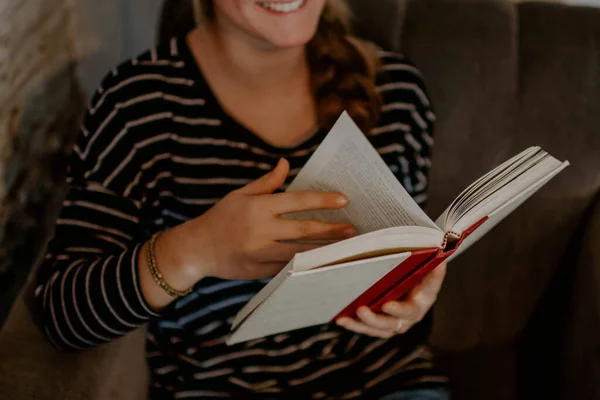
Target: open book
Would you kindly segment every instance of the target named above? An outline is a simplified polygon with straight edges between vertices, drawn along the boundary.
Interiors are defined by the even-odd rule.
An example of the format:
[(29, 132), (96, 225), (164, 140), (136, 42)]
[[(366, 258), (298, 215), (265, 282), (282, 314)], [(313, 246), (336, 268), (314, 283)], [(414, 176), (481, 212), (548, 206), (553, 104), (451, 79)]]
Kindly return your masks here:
[(238, 313), (232, 325), (232, 333), (227, 343), (233, 344), (300, 328), (328, 323), (342, 316), (353, 316), (358, 307), (366, 305), (378, 312), (386, 301), (399, 299), (420, 282), (422, 278), (445, 260), (449, 261), (467, 249), (566, 167), (569, 163), (559, 161), (537, 146), (528, 148), (480, 178), (460, 194), (436, 221), (432, 221), (410, 196), (348, 114), (344, 113), (289, 187), (288, 191), (342, 192), (351, 200), (344, 210), (308, 211), (284, 216), (289, 218), (351, 223), (357, 230), (358, 236), (296, 255), (283, 270)]

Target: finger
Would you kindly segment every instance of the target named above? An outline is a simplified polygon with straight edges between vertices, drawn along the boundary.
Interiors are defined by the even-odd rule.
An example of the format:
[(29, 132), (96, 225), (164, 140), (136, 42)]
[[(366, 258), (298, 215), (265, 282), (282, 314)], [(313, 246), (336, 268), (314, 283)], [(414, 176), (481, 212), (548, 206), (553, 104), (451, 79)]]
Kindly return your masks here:
[(353, 319), (344, 317), (336, 321), (338, 325), (356, 333), (387, 339), (394, 336), (395, 332), (391, 330), (383, 330), (372, 327), (367, 325), (362, 322), (357, 321)]
[(283, 185), (289, 173), (289, 162), (285, 159), (281, 158), (274, 169), (260, 178), (250, 183), (238, 190), (238, 193), (242, 193), (248, 195), (255, 195), (270, 194)]
[(306, 221), (291, 220), (287, 221), (281, 221), (280, 227), (277, 232), (281, 234), (280, 240), (298, 240), (302, 239), (323, 240), (341, 240), (350, 238), (356, 235), (356, 231), (352, 225), (348, 224), (336, 224), (317, 221)]
[(442, 263), (426, 276), (419, 285), (418, 285), (409, 292), (408, 300), (416, 304), (421, 308), (429, 309), (435, 302), (446, 274), (446, 263)]
[(405, 301), (392, 301), (383, 305), (382, 310), (386, 313), (396, 317), (415, 321), (420, 319), (431, 307), (435, 302), (446, 273), (446, 263), (442, 263), (423, 279), (421, 283), (413, 288), (409, 293)]
[(260, 257), (264, 260), (270, 262), (283, 262), (287, 263), (298, 253), (312, 250), (324, 246), (320, 244), (307, 244), (285, 243), (274, 243), (273, 245), (266, 249), (261, 252)]
[(445, 262), (438, 265), (435, 269), (425, 276), (421, 282), (416, 286), (412, 289), (410, 293), (416, 293), (423, 292), (432, 295), (436, 297), (440, 290), (443, 282), (445, 278), (447, 266)]
[(270, 208), (276, 215), (280, 215), (293, 212), (313, 210), (333, 210), (340, 209), (346, 206), (349, 201), (347, 197), (339, 193), (296, 192), (286, 192), (272, 195), (269, 200), (271, 204)]
[(382, 307), (382, 311), (387, 314), (395, 318), (410, 321), (417, 321), (422, 311), (420, 305), (410, 300), (400, 302), (396, 301), (392, 301), (385, 303)]
[(398, 323), (399, 319), (388, 315), (380, 314), (374, 314), (368, 307), (364, 306), (357, 309), (357, 315), (362, 322), (367, 325), (377, 329), (386, 330), (390, 330), (394, 331), (398, 328), (399, 324)]
[(447, 263), (443, 262), (430, 273), (426, 276), (422, 285), (429, 291), (433, 293), (438, 294), (444, 281), (446, 275), (447, 269)]

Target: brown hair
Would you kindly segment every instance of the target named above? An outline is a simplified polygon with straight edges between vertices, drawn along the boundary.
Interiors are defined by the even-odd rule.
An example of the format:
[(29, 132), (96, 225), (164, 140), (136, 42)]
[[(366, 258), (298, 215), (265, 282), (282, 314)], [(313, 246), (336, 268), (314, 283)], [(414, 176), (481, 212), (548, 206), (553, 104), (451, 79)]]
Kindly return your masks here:
[[(312, 91), (318, 107), (317, 121), (322, 129), (330, 129), (342, 112), (346, 110), (366, 135), (378, 123), (381, 101), (376, 89), (375, 76), (378, 64), (374, 48), (350, 35), (350, 12), (345, 0), (327, 0), (316, 34), (308, 44), (306, 52), (311, 74)], [(214, 19), (214, 0), (192, 0), (196, 24), (205, 19)]]

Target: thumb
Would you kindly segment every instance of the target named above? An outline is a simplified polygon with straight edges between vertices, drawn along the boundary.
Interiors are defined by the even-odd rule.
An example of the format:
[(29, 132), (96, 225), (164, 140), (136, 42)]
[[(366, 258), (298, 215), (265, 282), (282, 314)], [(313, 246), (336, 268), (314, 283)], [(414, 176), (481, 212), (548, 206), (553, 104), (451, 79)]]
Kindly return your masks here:
[(274, 169), (260, 178), (248, 184), (239, 190), (240, 193), (252, 195), (270, 194), (283, 185), (289, 173), (289, 162), (285, 159), (282, 158)]

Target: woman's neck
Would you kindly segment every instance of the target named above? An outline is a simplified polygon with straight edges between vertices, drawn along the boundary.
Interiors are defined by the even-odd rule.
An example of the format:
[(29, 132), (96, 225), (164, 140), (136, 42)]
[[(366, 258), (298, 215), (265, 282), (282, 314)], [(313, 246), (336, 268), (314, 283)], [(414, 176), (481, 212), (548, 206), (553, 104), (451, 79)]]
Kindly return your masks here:
[(209, 46), (210, 54), (213, 58), (213, 62), (231, 79), (235, 79), (237, 83), (252, 89), (268, 89), (272, 87), (288, 87), (308, 78), (308, 68), (304, 47), (299, 47), (283, 49), (273, 47), (233, 27), (208, 23), (202, 25), (193, 33), (196, 37), (191, 40), (198, 40), (202, 46)]

